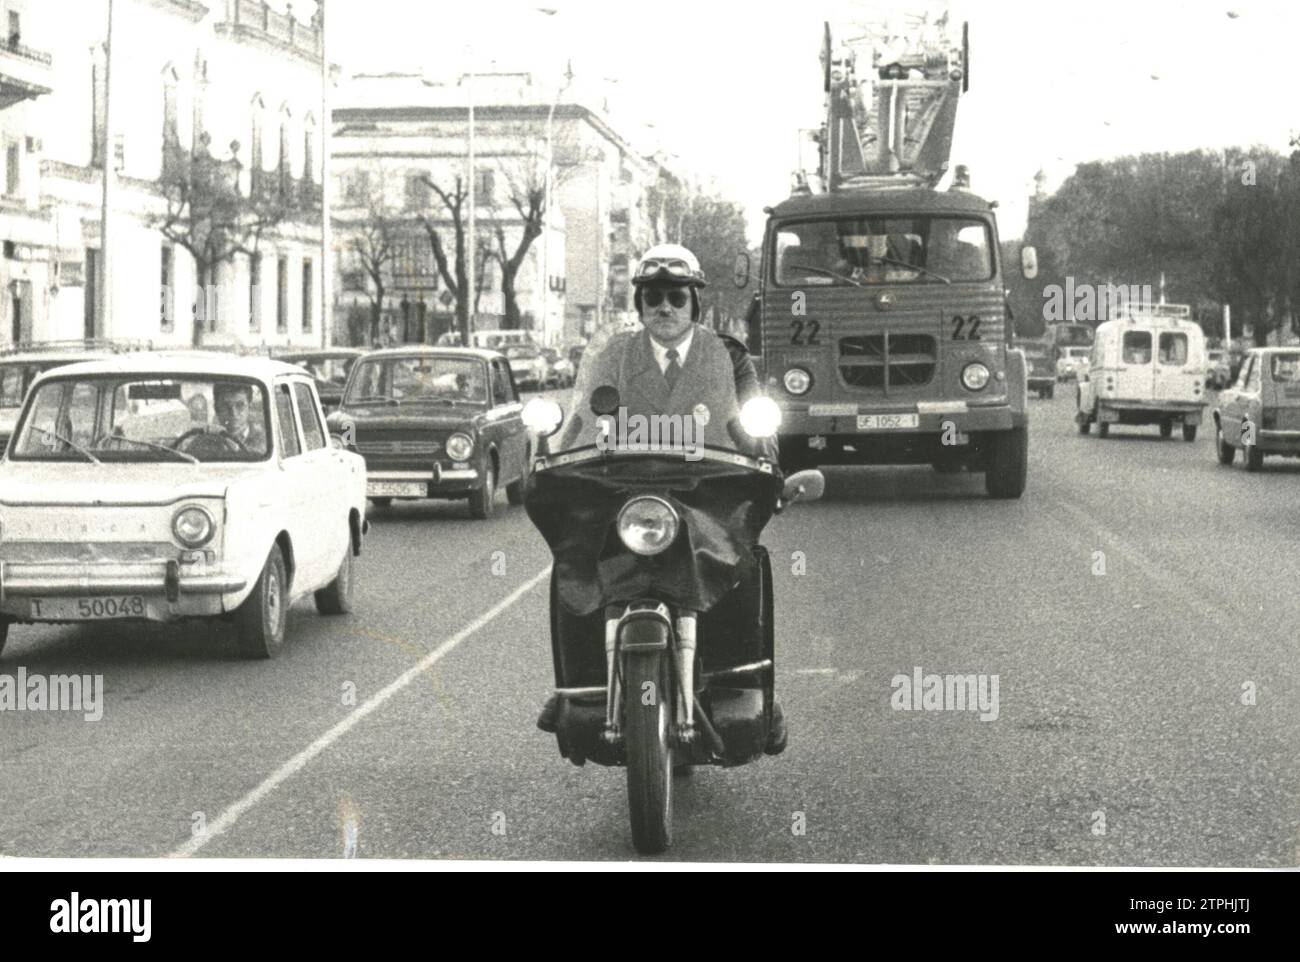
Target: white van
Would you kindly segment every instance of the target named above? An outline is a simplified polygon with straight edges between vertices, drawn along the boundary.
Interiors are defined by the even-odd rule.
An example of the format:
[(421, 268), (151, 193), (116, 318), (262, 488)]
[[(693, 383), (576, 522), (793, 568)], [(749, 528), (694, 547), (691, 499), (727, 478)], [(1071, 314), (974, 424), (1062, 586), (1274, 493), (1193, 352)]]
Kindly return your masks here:
[(478, 330), (470, 333), (471, 347), (502, 351), (508, 346), (535, 346), (531, 330), (515, 330)]
[(1190, 309), (1184, 305), (1153, 305), (1149, 311), (1098, 325), (1089, 364), (1078, 385), (1076, 418), (1081, 435), (1089, 433), (1092, 423), (1098, 424), (1098, 435), (1106, 438), (1111, 424), (1157, 424), (1162, 437), (1170, 437), (1175, 424), (1181, 424), (1184, 441), (1194, 441), (1207, 402), (1204, 395), (1206, 356), (1204, 336), (1199, 326), (1189, 319)]

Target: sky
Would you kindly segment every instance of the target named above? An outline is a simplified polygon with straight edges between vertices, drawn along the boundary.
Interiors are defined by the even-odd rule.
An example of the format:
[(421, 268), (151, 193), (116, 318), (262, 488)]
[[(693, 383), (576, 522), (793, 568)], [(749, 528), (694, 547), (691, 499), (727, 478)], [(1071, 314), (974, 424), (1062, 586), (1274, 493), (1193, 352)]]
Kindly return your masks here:
[[(799, 129), (819, 126), (824, 111), (819, 55), (823, 20), (851, 18), (854, 3), (811, 0), (656, 0), (652, 3), (614, 4), (589, 0), (487, 0), (329, 0), (330, 56), (346, 73), (408, 71), (434, 78), (456, 76), (471, 64), (476, 71), (531, 71), (542, 85), (559, 83), (569, 63), (575, 77), (567, 95), (590, 104), (607, 98), (614, 125), (643, 151), (665, 150), (690, 177), (709, 182), (745, 206), (754, 238), (761, 234), (762, 208), (788, 197), (791, 173), (798, 163)], [(1008, 0), (951, 0), (952, 21), (969, 20), (971, 35), (970, 91), (960, 101), (952, 161), (970, 167), (974, 191), (999, 202), (1003, 237), (1020, 236), (1036, 171), (1045, 170), (1050, 191), (1081, 162), (1139, 152), (1261, 145), (1283, 151), (1300, 128), (1300, 80), (1295, 75), (1300, 28), (1300, 4), (1290, 0), (1225, 0), (1221, 2)], [(944, 3), (900, 4), (905, 8), (944, 7)]]

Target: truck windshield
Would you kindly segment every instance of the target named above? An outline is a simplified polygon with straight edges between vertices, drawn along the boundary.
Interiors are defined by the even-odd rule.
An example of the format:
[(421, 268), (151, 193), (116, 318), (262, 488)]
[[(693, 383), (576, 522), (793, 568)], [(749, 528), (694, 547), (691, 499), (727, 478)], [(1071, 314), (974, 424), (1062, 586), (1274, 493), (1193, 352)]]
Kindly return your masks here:
[(993, 275), (990, 231), (983, 221), (972, 218), (921, 215), (896, 217), (811, 220), (782, 224), (775, 239), (776, 284), (783, 286), (817, 286), (934, 283), (990, 280)]

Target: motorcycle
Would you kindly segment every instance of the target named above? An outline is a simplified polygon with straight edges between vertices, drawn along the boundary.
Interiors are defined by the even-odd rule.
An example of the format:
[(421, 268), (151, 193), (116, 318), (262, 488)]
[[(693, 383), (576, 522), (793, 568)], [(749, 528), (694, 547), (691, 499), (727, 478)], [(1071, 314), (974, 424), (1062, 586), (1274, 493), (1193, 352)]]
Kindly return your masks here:
[[(738, 418), (754, 444), (696, 449), (693, 456), (643, 445), (589, 444), (552, 453), (547, 442), (565, 418), (557, 403), (537, 397), (524, 410), (524, 421), (539, 437), (538, 454), (524, 492), (524, 508), (552, 551), (554, 562), (550, 587), (550, 624), (557, 703), (552, 725), (561, 755), (576, 765), (626, 766), (631, 838), (638, 853), (657, 854), (671, 846), (673, 777), (691, 766), (748, 764), (771, 750), (775, 656), (771, 564), (758, 536), (773, 515), (795, 501), (815, 501), (825, 489), (821, 472), (805, 470), (785, 479), (758, 439), (774, 437), (780, 412), (769, 398), (752, 399)], [(598, 418), (618, 408), (615, 389), (602, 386), (592, 396), (592, 411)]]

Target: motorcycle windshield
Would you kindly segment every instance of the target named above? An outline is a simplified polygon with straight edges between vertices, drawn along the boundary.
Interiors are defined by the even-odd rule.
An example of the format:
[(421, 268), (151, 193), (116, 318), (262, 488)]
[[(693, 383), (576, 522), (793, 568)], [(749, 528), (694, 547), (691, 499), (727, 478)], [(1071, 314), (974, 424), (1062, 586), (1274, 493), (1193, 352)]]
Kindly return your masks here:
[[(771, 442), (756, 440), (742, 427), (732, 359), (720, 338), (698, 325), (672, 358), (638, 325), (609, 327), (587, 344), (560, 428), (548, 441), (549, 453), (536, 464), (526, 491), (526, 511), (553, 551), (559, 600), (574, 614), (588, 614), (606, 605), (653, 597), (681, 608), (708, 610), (748, 572), (753, 547), (774, 509), (782, 486)], [(639, 497), (663, 499), (677, 516), (676, 536), (658, 555), (632, 552), (619, 533), (619, 515), (628, 502)]]

